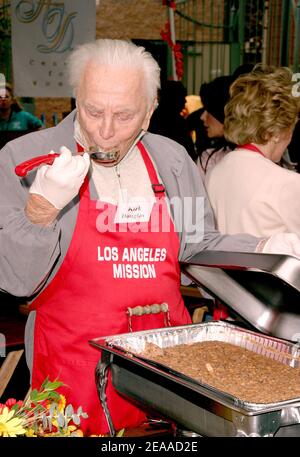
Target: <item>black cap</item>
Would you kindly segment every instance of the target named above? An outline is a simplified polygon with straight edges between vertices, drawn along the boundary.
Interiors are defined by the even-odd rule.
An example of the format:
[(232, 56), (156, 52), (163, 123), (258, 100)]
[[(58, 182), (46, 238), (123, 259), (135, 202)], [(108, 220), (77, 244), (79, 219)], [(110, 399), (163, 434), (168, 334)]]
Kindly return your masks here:
[(232, 75), (234, 80), (238, 78), (240, 76), (242, 76), (251, 72), (254, 68), (254, 64), (249, 63), (246, 63), (242, 64), (236, 68)]
[(200, 90), (200, 96), (204, 109), (217, 119), (220, 123), (224, 124), (224, 110), (225, 106), (229, 99), (229, 90), (233, 80), (232, 76), (221, 76), (216, 78), (212, 81), (208, 83), (202, 83)]

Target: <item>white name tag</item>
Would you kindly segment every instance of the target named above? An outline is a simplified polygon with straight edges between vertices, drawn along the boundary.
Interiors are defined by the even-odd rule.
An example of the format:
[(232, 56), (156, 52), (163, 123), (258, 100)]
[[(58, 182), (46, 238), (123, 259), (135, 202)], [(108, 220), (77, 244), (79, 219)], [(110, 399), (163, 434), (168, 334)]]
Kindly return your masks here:
[(154, 202), (154, 200), (141, 200), (133, 199), (128, 202), (122, 200), (118, 205), (114, 220), (114, 223), (126, 223), (143, 222), (147, 222), (149, 221)]

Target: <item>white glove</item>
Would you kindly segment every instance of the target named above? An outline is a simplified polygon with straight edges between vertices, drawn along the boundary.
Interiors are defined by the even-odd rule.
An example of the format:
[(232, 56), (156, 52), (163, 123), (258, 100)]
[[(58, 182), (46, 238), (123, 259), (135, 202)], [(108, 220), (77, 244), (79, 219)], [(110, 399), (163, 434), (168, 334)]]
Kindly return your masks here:
[(296, 234), (292, 233), (277, 233), (268, 238), (260, 251), (259, 244), (255, 252), (291, 255), (296, 257), (300, 257), (300, 238)]
[(63, 208), (77, 195), (87, 173), (90, 165), (90, 157), (88, 153), (73, 156), (70, 150), (64, 146), (60, 148), (60, 156), (55, 159), (52, 165), (43, 165), (38, 170), (34, 181), (29, 190), (30, 193), (41, 195), (59, 210)]

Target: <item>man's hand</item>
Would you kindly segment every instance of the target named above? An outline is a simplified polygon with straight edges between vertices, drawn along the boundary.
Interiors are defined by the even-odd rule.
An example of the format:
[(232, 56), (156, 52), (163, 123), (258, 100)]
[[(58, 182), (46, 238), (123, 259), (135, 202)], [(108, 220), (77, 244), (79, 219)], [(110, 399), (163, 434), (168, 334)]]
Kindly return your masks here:
[(269, 238), (260, 242), (256, 248), (256, 252), (279, 254), (291, 255), (300, 258), (300, 238), (296, 234), (292, 233), (278, 233), (273, 235)]
[(43, 165), (38, 170), (34, 181), (29, 190), (30, 194), (40, 195), (58, 210), (63, 208), (77, 195), (87, 173), (90, 165), (90, 159), (89, 154), (85, 153), (81, 155), (72, 156), (71, 151), (64, 146), (60, 148), (61, 155), (54, 160), (53, 166)]

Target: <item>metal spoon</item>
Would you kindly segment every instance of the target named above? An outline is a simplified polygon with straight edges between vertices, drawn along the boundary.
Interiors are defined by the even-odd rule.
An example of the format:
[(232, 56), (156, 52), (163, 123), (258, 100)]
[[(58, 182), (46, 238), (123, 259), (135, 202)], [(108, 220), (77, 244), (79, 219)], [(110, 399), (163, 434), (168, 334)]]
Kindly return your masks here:
[[(15, 167), (15, 174), (21, 177), (25, 177), (28, 172), (41, 165), (44, 164), (52, 165), (54, 161), (61, 154), (53, 153), (36, 157), (23, 162)], [(82, 154), (85, 152), (89, 152), (91, 159), (93, 159), (103, 163), (112, 163), (118, 160), (120, 153), (120, 151), (116, 149), (111, 151), (106, 152), (97, 150), (97, 147), (93, 146), (95, 147), (90, 147), (88, 151), (82, 151), (78, 154)], [(145, 132), (142, 130), (135, 138), (127, 153), (128, 154), (138, 142)]]

